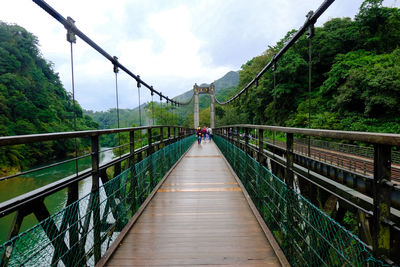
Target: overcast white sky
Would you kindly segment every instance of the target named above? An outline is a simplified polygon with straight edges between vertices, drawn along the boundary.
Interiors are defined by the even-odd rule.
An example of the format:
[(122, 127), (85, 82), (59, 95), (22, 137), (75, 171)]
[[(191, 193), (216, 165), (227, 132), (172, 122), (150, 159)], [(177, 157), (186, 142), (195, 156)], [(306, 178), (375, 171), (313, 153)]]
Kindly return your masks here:
[[(288, 30), (300, 28), (308, 11), (317, 9), (324, 0), (193, 0), (189, 1), (179, 0), (120, 0), (116, 1), (102, 0), (47, 0), (48, 3), (65, 17), (70, 16), (76, 21), (76, 26), (111, 55), (118, 57), (121, 63), (159, 91), (171, 97), (178, 95), (192, 88), (194, 83), (209, 83), (221, 77), (230, 70), (239, 70), (242, 64), (265, 51), (268, 45), (274, 45)], [(54, 63), (66, 90), (71, 91), (71, 73), (69, 45), (65, 38), (66, 31), (63, 26), (30, 0), (1, 0), (0, 20), (9, 23), (15, 23), (24, 27), (38, 37), (44, 58)], [(115, 82), (111, 64), (91, 48), (78, 38), (74, 49), (76, 98), (84, 109), (105, 110), (116, 106), (115, 95)], [(363, 0), (336, 0), (319, 20), (317, 26), (334, 17), (354, 17)], [(135, 108), (138, 102), (136, 82), (120, 71), (119, 78), (120, 108)], [(142, 91), (142, 103), (151, 99), (148, 91)], [(396, 0), (385, 0), (385, 6), (399, 6)]]

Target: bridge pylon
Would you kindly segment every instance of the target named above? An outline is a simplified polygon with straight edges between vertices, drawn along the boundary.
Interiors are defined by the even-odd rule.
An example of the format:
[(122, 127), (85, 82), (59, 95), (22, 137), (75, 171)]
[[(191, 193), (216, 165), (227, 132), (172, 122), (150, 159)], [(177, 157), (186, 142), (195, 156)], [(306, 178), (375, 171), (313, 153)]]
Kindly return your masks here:
[(209, 94), (210, 96), (210, 127), (213, 128), (215, 127), (215, 88), (213, 82), (210, 86), (206, 87), (201, 87), (196, 84), (193, 86), (194, 94), (194, 128), (200, 127), (199, 122), (199, 94)]

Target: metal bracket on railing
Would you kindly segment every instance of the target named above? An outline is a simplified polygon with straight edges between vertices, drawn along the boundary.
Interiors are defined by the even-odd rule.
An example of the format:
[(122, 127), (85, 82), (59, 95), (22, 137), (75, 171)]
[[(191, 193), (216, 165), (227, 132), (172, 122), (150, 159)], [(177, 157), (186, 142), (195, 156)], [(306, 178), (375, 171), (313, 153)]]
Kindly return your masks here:
[(67, 17), (67, 19), (68, 25), (64, 27), (67, 29), (67, 33), (66, 38), (67, 36), (67, 41), (71, 43), (76, 43), (76, 36), (74, 32), (71, 29), (75, 27), (75, 22), (71, 17)]

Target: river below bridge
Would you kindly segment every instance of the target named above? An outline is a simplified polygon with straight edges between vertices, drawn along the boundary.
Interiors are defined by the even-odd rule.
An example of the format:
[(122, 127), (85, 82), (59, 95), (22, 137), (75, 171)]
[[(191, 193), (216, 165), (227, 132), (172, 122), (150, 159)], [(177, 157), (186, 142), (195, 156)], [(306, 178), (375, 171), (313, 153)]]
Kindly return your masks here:
[[(31, 191), (66, 177), (75, 173), (76, 168), (75, 161), (73, 161), (61, 165), (38, 171), (22, 176), (3, 181), (0, 181), (0, 203), (11, 199), (15, 197)], [(51, 214), (53, 214), (63, 209), (67, 200), (67, 188), (55, 194), (50, 196), (45, 199), (45, 204)], [(0, 244), (4, 243), (7, 239), (15, 212), (0, 219)], [(91, 188), (91, 177), (90, 177), (79, 182), (79, 198), (90, 192)], [(32, 213), (24, 219), (20, 232), (24, 231), (38, 223), (36, 218)], [(101, 148), (108, 151), (100, 153), (100, 164), (107, 162), (114, 158), (113, 151), (106, 148)], [(80, 171), (91, 167), (91, 158), (87, 157), (79, 160), (78, 165)]]

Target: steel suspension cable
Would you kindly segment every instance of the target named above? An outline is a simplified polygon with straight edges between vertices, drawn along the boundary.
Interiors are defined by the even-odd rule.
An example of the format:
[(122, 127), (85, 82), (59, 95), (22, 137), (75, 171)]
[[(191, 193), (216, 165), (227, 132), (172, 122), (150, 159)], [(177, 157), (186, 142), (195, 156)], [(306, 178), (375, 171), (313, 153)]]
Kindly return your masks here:
[(154, 103), (153, 96), (153, 92), (151, 92), (152, 103), (151, 101), (152, 105), (152, 108), (151, 106), (152, 112), (151, 111), (152, 114), (152, 125), (154, 125)]
[[(116, 105), (117, 123), (117, 127), (118, 129), (120, 128), (120, 124), (119, 107), (119, 102), (118, 85), (118, 66), (116, 65), (115, 64), (113, 70), (115, 74), (115, 80), (116, 98)], [(118, 140), (119, 154), (120, 158), (122, 156), (121, 149), (121, 141), (120, 134), (118, 131)], [(118, 59), (118, 58), (114, 56), (114, 59), (117, 63)]]
[[(142, 126), (141, 111), (140, 96), (140, 89), (141, 85), (138, 81), (137, 85), (138, 91), (138, 95), (139, 111), (139, 126)], [(140, 78), (139, 74), (138, 77)]]
[(193, 100), (194, 98), (194, 93), (191, 98), (186, 102), (182, 103), (178, 102), (180, 103), (175, 103), (179, 106), (186, 106), (190, 104)]
[[(75, 93), (74, 78), (74, 70), (73, 49), (73, 43), (76, 43), (76, 37), (74, 33), (68, 28), (67, 29), (67, 40), (70, 44), (70, 53), (71, 73), (71, 84), (72, 90), (73, 110), (73, 123), (74, 131), (78, 130), (77, 129), (77, 125), (76, 120), (77, 122), (76, 113)], [(77, 139), (75, 136), (74, 140), (75, 158), (75, 172), (77, 176), (79, 171), (78, 158), (78, 154)], [(74, 23), (73, 19), (69, 17), (68, 18), (68, 22), (73, 25)]]
[[(312, 49), (312, 41), (310, 37), (309, 42), (309, 52), (308, 50), (309, 56), (309, 75), (308, 80), (309, 78), (308, 91), (308, 128), (312, 129), (311, 128), (311, 88), (312, 84), (311, 80), (312, 70), (312, 57), (311, 53)], [(310, 144), (311, 146), (311, 139), (309, 135), (308, 138), (308, 155), (310, 158), (311, 154), (311, 149)]]
[(115, 65), (137, 81), (137, 82), (141, 84), (152, 92), (167, 100), (177, 103), (181, 105), (186, 105), (185, 103), (181, 103), (171, 99), (167, 96), (163, 95), (141, 79), (141, 78), (133, 73), (127, 68), (121, 64), (117, 61), (109, 54), (92, 40), (82, 32), (72, 23), (66, 19), (58, 12), (43, 0), (32, 0), (50, 15), (62, 24), (68, 29), (79, 37), (90, 46), (102, 55), (107, 59), (114, 65)]
[(335, 0), (325, 0), (316, 11), (316, 12), (311, 14), (311, 16), (307, 16), (307, 19), (304, 24), (288, 42), (284, 46), (264, 67), (248, 84), (235, 95), (227, 101), (222, 102), (217, 99), (214, 100), (219, 104), (224, 105), (230, 103), (234, 100), (238, 98), (244, 93), (253, 85), (257, 82), (266, 71), (271, 68), (274, 62), (275, 62), (286, 53), (289, 48), (295, 44), (295, 43), (310, 26), (315, 24), (317, 20)]
[[(314, 25), (312, 24), (308, 27), (306, 35), (309, 41), (308, 44), (309, 44), (308, 51), (309, 60), (308, 65), (309, 65), (308, 74), (308, 81), (309, 79), (308, 88), (308, 128), (311, 128), (311, 100), (312, 80), (312, 38), (314, 35)], [(311, 142), (311, 138), (312, 137), (308, 136), (308, 156), (311, 157), (311, 146), (310, 148)], [(312, 12), (314, 11), (310, 11), (306, 16), (307, 18), (311, 18), (314, 13)]]
[(166, 118), (166, 124), (169, 125), (169, 121), (168, 110), (168, 104), (169, 104), (167, 100), (166, 102), (165, 108)]
[(162, 97), (160, 97), (160, 102), (161, 110), (160, 115), (161, 121), (162, 123), (160, 124), (164, 124), (165, 122), (164, 123), (163, 112), (163, 108), (162, 101)]
[[(276, 60), (273, 64), (272, 68), (273, 74), (273, 89), (274, 87), (273, 92), (274, 92), (273, 95), (274, 106), (276, 103), (276, 73), (277, 67), (277, 63)], [(273, 121), (274, 125), (276, 125), (276, 117), (274, 114)], [(274, 56), (275, 58), (275, 55)]]

